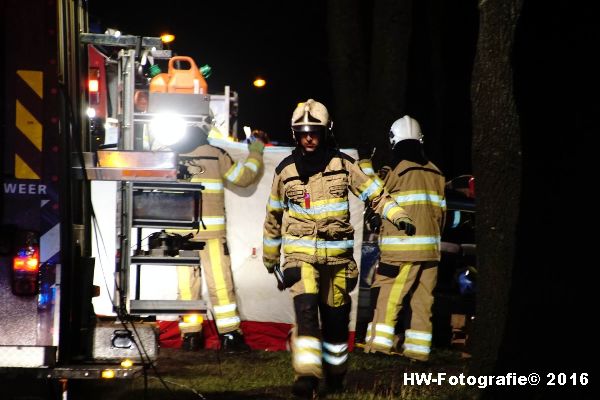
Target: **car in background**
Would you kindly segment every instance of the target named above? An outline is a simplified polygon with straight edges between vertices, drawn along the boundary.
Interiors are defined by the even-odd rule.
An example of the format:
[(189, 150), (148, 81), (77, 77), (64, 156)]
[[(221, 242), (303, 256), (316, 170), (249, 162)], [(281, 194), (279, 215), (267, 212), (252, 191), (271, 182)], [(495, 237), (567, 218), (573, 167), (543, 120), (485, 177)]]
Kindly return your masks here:
[(441, 251), (442, 255), (438, 271), (438, 281), (434, 292), (435, 300), (433, 308), (433, 344), (438, 347), (454, 347), (468, 352), (468, 338), (475, 315), (475, 302), (477, 277), (476, 260), (475, 227), (476, 208), (475, 199), (475, 178), (471, 175), (462, 175), (447, 181), (445, 193), (447, 208), (445, 225), (442, 235)]

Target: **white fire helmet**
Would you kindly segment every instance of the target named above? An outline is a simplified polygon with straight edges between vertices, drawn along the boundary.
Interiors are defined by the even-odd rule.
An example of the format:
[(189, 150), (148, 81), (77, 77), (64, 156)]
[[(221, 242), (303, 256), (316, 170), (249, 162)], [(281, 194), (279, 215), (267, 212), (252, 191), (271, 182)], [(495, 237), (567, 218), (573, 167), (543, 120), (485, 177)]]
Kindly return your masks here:
[(330, 127), (329, 114), (327, 109), (323, 104), (312, 99), (310, 99), (303, 103), (299, 103), (295, 110), (293, 112), (291, 120), (291, 127), (293, 131), (313, 131)]
[(395, 121), (392, 125), (389, 133), (390, 143), (393, 149), (398, 142), (409, 139), (418, 140), (422, 143), (423, 141), (423, 137), (419, 123), (414, 119), (407, 115)]

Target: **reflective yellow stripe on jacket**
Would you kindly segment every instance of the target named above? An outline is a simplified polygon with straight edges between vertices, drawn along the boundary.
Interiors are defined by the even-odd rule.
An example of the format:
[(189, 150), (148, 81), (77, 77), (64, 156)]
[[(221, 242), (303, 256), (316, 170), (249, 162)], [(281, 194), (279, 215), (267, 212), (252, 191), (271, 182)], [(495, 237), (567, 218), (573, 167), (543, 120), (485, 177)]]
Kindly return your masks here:
[(402, 206), (421, 204), (427, 204), (433, 206), (439, 207), (445, 210), (446, 208), (446, 201), (444, 197), (433, 191), (424, 191), (415, 190), (411, 191), (405, 191), (393, 193), (392, 195), (398, 204)]

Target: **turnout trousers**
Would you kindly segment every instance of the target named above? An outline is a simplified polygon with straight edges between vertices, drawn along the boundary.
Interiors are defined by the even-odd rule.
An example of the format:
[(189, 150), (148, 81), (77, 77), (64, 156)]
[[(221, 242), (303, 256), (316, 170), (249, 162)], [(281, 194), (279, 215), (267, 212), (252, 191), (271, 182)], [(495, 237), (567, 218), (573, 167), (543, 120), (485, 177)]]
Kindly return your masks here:
[(431, 347), (432, 334), (431, 311), (434, 298), (432, 293), (437, 281), (438, 261), (428, 261), (426, 262), (406, 262), (398, 266), (383, 263), (379, 265), (371, 291), (371, 304), (375, 305), (373, 319), (367, 328), (365, 352), (380, 352), (389, 354), (394, 346), (395, 332), (395, 327), (406, 296), (409, 296), (410, 308), (410, 326), (405, 331), (405, 336), (402, 354), (410, 358), (424, 361), (428, 360)]
[[(214, 313), (215, 320), (219, 334), (235, 331), (240, 328), (240, 318), (238, 313), (231, 268), (231, 262), (225, 238), (205, 239), (206, 244), (200, 252), (201, 267), (204, 275)], [(178, 266), (178, 299), (183, 300), (200, 300), (202, 284), (200, 271), (198, 267), (192, 267)], [(193, 326), (186, 331), (190, 332), (194, 331)], [(200, 331), (200, 325), (197, 330)]]
[[(290, 290), (293, 300), (295, 315), (295, 325), (292, 341), (292, 363), (296, 376), (332, 377), (343, 376), (347, 371), (349, 322), (351, 305), (350, 293), (356, 285), (358, 277), (358, 271), (354, 261), (336, 265), (318, 265), (288, 258), (283, 267), (284, 283)], [(319, 312), (323, 326), (319, 326)]]

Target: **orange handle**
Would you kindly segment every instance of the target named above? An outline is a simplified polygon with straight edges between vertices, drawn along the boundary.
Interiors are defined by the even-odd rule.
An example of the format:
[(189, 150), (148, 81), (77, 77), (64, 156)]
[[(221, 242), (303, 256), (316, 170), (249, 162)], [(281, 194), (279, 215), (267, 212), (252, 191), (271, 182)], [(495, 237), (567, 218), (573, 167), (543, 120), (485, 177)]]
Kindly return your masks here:
[(174, 63), (177, 61), (185, 61), (189, 63), (191, 67), (187, 70), (190, 70), (194, 72), (199, 74), (199, 70), (198, 70), (197, 66), (192, 58), (187, 56), (175, 56), (170, 59), (168, 65), (168, 73), (170, 74), (174, 73), (171, 71), (177, 70)]

